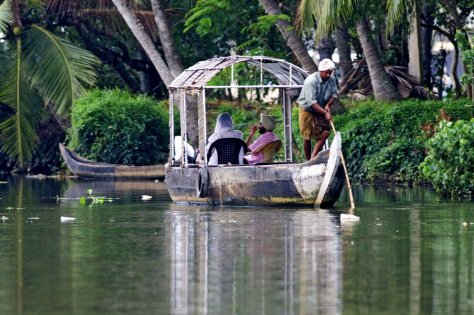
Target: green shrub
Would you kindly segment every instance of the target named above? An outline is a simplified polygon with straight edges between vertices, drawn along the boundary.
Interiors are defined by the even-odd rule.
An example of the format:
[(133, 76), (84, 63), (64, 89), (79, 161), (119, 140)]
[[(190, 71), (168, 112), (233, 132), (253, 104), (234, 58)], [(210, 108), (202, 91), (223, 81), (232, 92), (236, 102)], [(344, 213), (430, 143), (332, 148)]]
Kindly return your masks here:
[(425, 158), (425, 145), (428, 138), (432, 136), (436, 123), (443, 118), (454, 120), (464, 119), (473, 117), (474, 111), (469, 100), (461, 100), (448, 102), (434, 101), (407, 100), (396, 103), (388, 103), (371, 101), (361, 102), (343, 115), (334, 116), (335, 125), (338, 130), (342, 132), (343, 148), (351, 177), (360, 181), (398, 181), (402, 182), (421, 181), (422, 179), (418, 166)]
[(460, 120), (454, 123), (443, 121), (440, 124), (436, 134), (433, 138), (428, 141), (428, 146), (429, 154), (421, 164), (420, 168), (424, 177), (432, 183), (436, 190), (451, 194), (460, 193), (471, 193), (474, 189), (474, 118), (469, 121)]
[(149, 97), (143, 96), (135, 96), (128, 92), (119, 90), (92, 90), (75, 102), (72, 110), (71, 119), (72, 126), (68, 132), (69, 146), (85, 157), (90, 159), (109, 163), (143, 165), (162, 163), (168, 156), (169, 133), (168, 126), (168, 109), (163, 105), (159, 104)]

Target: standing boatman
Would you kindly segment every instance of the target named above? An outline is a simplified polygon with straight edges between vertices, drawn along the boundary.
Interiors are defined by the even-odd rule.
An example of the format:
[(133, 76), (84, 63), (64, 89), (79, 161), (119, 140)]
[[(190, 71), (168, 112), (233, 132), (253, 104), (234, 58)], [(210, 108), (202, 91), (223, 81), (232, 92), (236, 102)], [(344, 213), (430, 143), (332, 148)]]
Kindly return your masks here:
[[(304, 82), (303, 87), (297, 100), (299, 107), (299, 121), (300, 131), (304, 140), (304, 149), (306, 160), (314, 159), (321, 150), (325, 142), (329, 135), (330, 129), (330, 122), (332, 118), (330, 108), (334, 103), (337, 97), (337, 83), (336, 79), (332, 74), (336, 66), (331, 60), (326, 58), (321, 61), (318, 66), (318, 71), (308, 76)], [(316, 140), (315, 146), (311, 154), (311, 142), (312, 138)]]

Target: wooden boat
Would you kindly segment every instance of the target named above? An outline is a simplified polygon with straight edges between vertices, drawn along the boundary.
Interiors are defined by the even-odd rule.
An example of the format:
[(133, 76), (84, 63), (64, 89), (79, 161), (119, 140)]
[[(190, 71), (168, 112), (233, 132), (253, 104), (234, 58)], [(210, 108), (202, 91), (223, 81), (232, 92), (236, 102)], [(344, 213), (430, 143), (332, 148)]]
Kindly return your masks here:
[(96, 178), (113, 179), (163, 179), (165, 175), (165, 169), (163, 165), (135, 166), (121, 165), (95, 162), (84, 158), (80, 156), (60, 143), (59, 146), (61, 154), (69, 169), (75, 176), (82, 177)]
[[(297, 96), (307, 75), (304, 70), (283, 60), (265, 57), (232, 56), (212, 59), (197, 64), (186, 70), (170, 84), (170, 157), (166, 166), (166, 175), (165, 179), (171, 199), (176, 203), (191, 204), (226, 205), (307, 205), (325, 207), (332, 207), (338, 198), (344, 185), (344, 173), (341, 163), (341, 136), (337, 132), (329, 149), (320, 152), (316, 159), (302, 163), (293, 162), (291, 131), (291, 96)], [(179, 99), (181, 113), (186, 111), (190, 97), (197, 97), (199, 129), (199, 150), (203, 153), (207, 137), (206, 110), (206, 94), (209, 90), (220, 88), (279, 88), (283, 114), (285, 161), (252, 165), (228, 164), (210, 167), (205, 160), (202, 165), (189, 163), (185, 153), (178, 162), (174, 160), (174, 146), (173, 103), (175, 99)], [(257, 85), (236, 86), (232, 77), (230, 85), (216, 86), (207, 85), (210, 79), (223, 69), (240, 62), (244, 62), (268, 72), (276, 79), (277, 83), (262, 83)], [(181, 115), (181, 137), (186, 140), (186, 115)]]

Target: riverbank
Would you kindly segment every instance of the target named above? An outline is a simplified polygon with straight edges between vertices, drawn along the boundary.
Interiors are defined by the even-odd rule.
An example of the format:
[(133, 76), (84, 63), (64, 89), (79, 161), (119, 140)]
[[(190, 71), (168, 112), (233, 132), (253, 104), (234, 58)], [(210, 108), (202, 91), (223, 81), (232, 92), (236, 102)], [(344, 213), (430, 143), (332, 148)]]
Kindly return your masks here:
[[(394, 103), (385, 103), (370, 101), (349, 102), (343, 98), (333, 112), (336, 129), (342, 133), (344, 154), (352, 182), (366, 184), (378, 184), (417, 185), (430, 183), (419, 168), (429, 153), (429, 141), (438, 133), (440, 121), (454, 122), (462, 120), (467, 122), (474, 117), (474, 107), (470, 100), (442, 101), (434, 101), (406, 100)], [(229, 112), (233, 117), (235, 129), (241, 130), (247, 138), (250, 126), (258, 120), (259, 112), (276, 116), (277, 125), (275, 132), (281, 139), (283, 135), (281, 106), (255, 103), (247, 104), (214, 101), (208, 114), (208, 119), (212, 128), (218, 113)], [(50, 169), (43, 168), (37, 174), (32, 170), (32, 175), (44, 174), (49, 175), (59, 174), (64, 177), (65, 166), (58, 157), (59, 151), (57, 144), (48, 142), (49, 150), (44, 155), (39, 154), (35, 157)], [(298, 123), (298, 108), (295, 104), (292, 115), (292, 126), (294, 143), (293, 150), (295, 161), (303, 161), (302, 143)], [(449, 139), (451, 140), (468, 142), (461, 162), (457, 161), (457, 165), (474, 158), (474, 143), (469, 146), (471, 139)], [(3, 158), (0, 154), (0, 172), (10, 173), (12, 162)], [(466, 187), (473, 186), (472, 167), (462, 170), (468, 173)], [(452, 146), (446, 157), (457, 155), (456, 146)], [(283, 154), (281, 150), (275, 159), (283, 159)], [(63, 139), (63, 137), (55, 135), (55, 139)], [(167, 106), (163, 100), (160, 106)], [(48, 156), (53, 158), (48, 161)]]

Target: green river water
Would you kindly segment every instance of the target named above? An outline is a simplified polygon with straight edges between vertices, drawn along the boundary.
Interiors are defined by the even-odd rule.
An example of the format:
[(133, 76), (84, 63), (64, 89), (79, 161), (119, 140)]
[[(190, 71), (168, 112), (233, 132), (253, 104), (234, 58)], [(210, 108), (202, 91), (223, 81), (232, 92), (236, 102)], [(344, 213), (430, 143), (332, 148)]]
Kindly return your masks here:
[[(462, 202), (443, 199), (428, 189), (353, 187), (359, 223), (340, 223), (340, 213), (350, 205), (345, 190), (334, 210), (300, 208), (204, 207), (176, 205), (169, 200), (165, 184), (161, 182), (80, 181), (47, 179), (9, 178), (0, 184), (0, 314), (253, 314), (285, 315), (326, 314), (474, 314), (474, 204), (471, 200)], [(86, 195), (89, 188), (93, 195), (113, 198), (111, 203), (81, 203), (78, 198)], [(73, 217), (72, 221), (62, 222), (61, 217)], [(142, 195), (151, 195), (151, 200), (142, 200)]]

